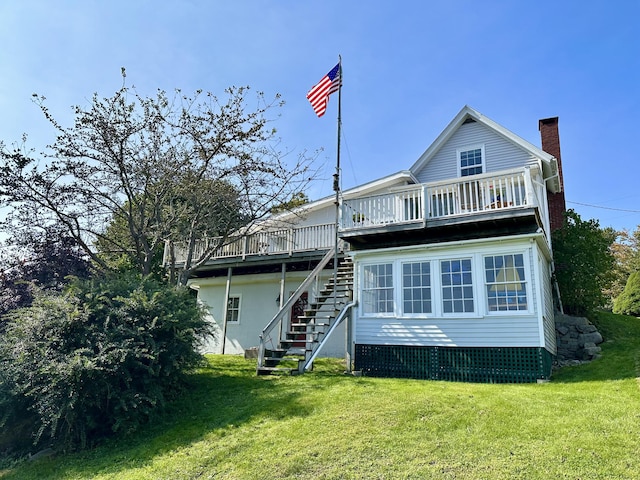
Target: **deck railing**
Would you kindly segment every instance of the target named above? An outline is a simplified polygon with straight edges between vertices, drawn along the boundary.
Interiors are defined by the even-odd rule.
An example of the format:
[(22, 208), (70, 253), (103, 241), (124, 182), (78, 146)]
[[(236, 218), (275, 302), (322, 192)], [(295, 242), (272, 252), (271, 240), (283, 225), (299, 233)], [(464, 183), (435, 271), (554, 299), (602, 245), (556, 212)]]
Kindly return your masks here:
[[(537, 168), (526, 167), (497, 173), (477, 175), (458, 179), (408, 186), (383, 194), (343, 200), (341, 207), (340, 230), (346, 232), (398, 224), (421, 224), (425, 226), (432, 220), (494, 212), (523, 207), (538, 207), (546, 231), (548, 231), (548, 216), (546, 212), (546, 202), (544, 182)], [(281, 254), (292, 255), (299, 252), (331, 249), (335, 243), (335, 224), (322, 224), (309, 226), (294, 226), (287, 228), (265, 228), (250, 234), (232, 237), (216, 250), (211, 260), (234, 257), (245, 259), (251, 256)], [(193, 258), (198, 259), (209, 247), (221, 243), (220, 237), (200, 240), (195, 247)], [(178, 267), (186, 258), (186, 249), (177, 244), (174, 249)], [(168, 249), (165, 248), (165, 266), (169, 261)]]
[(539, 189), (534, 187), (534, 183), (541, 184), (530, 167), (491, 174), (485, 174), (461, 178), (454, 181), (450, 180), (410, 186), (383, 194), (344, 200), (342, 205), (340, 229), (351, 230), (395, 224), (427, 223), (431, 219), (437, 219), (510, 209), (528, 206), (542, 206)]
[[(258, 255), (285, 254), (291, 255), (298, 252), (331, 249), (335, 244), (335, 224), (322, 224), (316, 225), (299, 227), (268, 229), (245, 235), (240, 235), (227, 239), (214, 253), (211, 260), (235, 257), (245, 258)], [(193, 258), (198, 259), (211, 247), (221, 243), (223, 239), (219, 237), (199, 240), (195, 245)], [(187, 252), (184, 246), (177, 244), (174, 249), (177, 265), (185, 263)], [(165, 246), (164, 262), (165, 266), (169, 261), (169, 250)]]

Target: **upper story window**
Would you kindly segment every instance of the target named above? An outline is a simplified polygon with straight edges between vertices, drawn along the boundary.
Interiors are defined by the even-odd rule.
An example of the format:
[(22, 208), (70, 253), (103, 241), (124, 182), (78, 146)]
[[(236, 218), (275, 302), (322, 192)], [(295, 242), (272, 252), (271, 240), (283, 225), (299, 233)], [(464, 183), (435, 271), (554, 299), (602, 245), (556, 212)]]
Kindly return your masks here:
[(457, 150), (459, 173), (460, 177), (462, 177), (484, 173), (484, 146), (477, 146), (477, 147), (461, 149)]

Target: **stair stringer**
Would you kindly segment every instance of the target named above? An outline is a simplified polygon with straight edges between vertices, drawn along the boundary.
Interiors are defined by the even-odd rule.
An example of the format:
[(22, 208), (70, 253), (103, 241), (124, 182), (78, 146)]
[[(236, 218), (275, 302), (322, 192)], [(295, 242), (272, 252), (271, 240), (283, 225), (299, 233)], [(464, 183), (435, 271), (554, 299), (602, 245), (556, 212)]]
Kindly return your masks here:
[(312, 343), (312, 347), (310, 350), (306, 350), (305, 355), (305, 360), (299, 363), (299, 372), (303, 373), (311, 368), (315, 359), (327, 342), (331, 335), (336, 329), (350, 313), (351, 309), (358, 304), (354, 301), (351, 301), (343, 306), (338, 315), (331, 324), (328, 330), (323, 333), (321, 340)]
[[(344, 257), (338, 266), (337, 275), (329, 280), (302, 317), (302, 323), (291, 324), (291, 330), (282, 338), (277, 341), (277, 345), (270, 349), (266, 349), (267, 331), (272, 330), (276, 323), (280, 323), (281, 317), (276, 321), (276, 316), (264, 330), (260, 338), (260, 345), (257, 369), (259, 376), (278, 372), (303, 373), (312, 367), (313, 361), (321, 350), (325, 346), (330, 335), (343, 320), (351, 307), (347, 308), (347, 304), (352, 304), (353, 292), (353, 265), (350, 257)], [(297, 368), (282, 367), (281, 362), (287, 363), (286, 361), (297, 360)], [(300, 340), (293, 340), (302, 335), (305, 337), (304, 347), (293, 346)], [(302, 285), (308, 284), (313, 272)]]

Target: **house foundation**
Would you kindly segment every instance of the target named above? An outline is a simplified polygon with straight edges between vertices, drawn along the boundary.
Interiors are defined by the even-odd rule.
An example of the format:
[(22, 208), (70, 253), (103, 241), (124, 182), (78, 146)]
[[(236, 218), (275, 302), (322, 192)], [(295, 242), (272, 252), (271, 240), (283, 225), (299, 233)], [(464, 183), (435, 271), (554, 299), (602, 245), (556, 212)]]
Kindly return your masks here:
[(378, 345), (355, 345), (355, 368), (367, 376), (408, 378), (487, 383), (532, 383), (550, 378), (553, 361), (553, 355), (544, 348), (536, 347), (437, 347)]

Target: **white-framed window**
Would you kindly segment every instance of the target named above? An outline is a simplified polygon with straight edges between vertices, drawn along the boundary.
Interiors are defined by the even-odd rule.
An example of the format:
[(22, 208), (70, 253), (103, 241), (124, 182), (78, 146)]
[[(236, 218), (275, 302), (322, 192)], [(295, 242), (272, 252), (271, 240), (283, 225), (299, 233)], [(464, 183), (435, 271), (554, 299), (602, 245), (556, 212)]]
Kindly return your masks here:
[(431, 274), (431, 261), (418, 261), (402, 263), (402, 299), (403, 313), (406, 315), (432, 313)]
[(239, 295), (233, 295), (228, 297), (226, 316), (226, 323), (239, 323), (241, 299)]
[(520, 253), (489, 255), (484, 257), (485, 284), (488, 312), (515, 311), (525, 311), (529, 309), (527, 294), (527, 282), (524, 263), (524, 255)]
[(472, 258), (461, 258), (459, 259), (441, 260), (440, 263), (442, 301), (442, 312), (445, 314), (460, 313), (473, 313), (475, 310), (472, 262)]
[(457, 150), (458, 168), (459, 176), (462, 177), (484, 173), (484, 160), (485, 156), (484, 151), (484, 145), (477, 145), (479, 146), (468, 147)]
[(393, 270), (393, 263), (384, 263), (368, 265), (363, 265), (362, 286), (362, 308), (364, 314), (394, 314), (394, 293)]
[(525, 249), (501, 250), (487, 246), (474, 253), (444, 255), (440, 252), (426, 253), (414, 255), (403, 254), (394, 259), (388, 257), (360, 264), (359, 296), (360, 312), (363, 317), (384, 317), (422, 319), (432, 319), (436, 317), (459, 318), (479, 318), (489, 315), (528, 315), (533, 313), (536, 306), (532, 300), (532, 289), (534, 273), (530, 271), (529, 255)]

